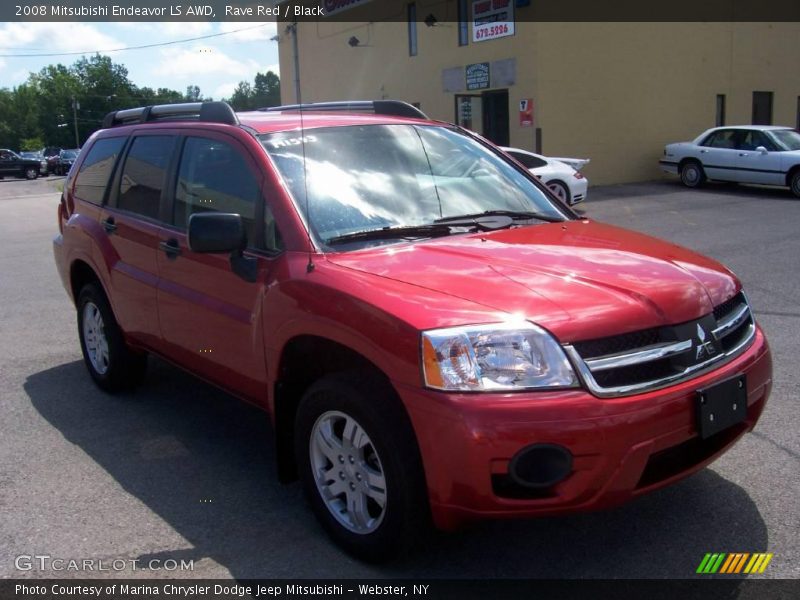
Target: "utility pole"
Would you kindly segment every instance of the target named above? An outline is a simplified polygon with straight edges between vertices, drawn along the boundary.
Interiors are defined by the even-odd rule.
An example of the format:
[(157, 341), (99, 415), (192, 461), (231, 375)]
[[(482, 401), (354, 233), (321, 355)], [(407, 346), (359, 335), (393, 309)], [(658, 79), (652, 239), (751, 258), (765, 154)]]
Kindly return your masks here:
[(79, 103), (73, 95), (72, 100), (73, 115), (74, 123), (74, 128), (75, 136), (76, 148), (80, 148), (77, 117), (77, 111), (80, 107)]

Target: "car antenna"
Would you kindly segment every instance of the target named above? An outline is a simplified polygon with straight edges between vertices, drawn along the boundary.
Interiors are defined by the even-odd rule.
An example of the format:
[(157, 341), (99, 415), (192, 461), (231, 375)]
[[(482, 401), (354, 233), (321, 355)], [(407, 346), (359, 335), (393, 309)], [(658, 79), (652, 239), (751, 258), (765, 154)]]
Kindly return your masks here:
[(299, 77), (299, 62), (297, 36), (297, 30), (298, 24), (295, 20), (293, 27), (295, 64), (297, 83), (296, 89), (297, 103), (299, 108), (300, 122), (300, 134), (302, 155), (303, 171), (304, 201), (306, 212), (306, 226), (309, 245), (308, 256), (308, 262), (306, 268), (307, 273), (311, 273), (314, 269), (313, 257), (314, 245), (311, 233), (311, 223), (310, 206), (308, 190), (306, 151), (303, 110), (301, 94), (301, 87)]

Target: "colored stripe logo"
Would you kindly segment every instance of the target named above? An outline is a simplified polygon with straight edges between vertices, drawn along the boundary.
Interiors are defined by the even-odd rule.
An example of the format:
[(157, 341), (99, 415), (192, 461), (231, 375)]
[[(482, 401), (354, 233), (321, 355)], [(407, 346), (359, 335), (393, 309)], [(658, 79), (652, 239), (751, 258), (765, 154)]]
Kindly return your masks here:
[(706, 553), (696, 571), (699, 574), (750, 574), (763, 573), (773, 557), (774, 553)]

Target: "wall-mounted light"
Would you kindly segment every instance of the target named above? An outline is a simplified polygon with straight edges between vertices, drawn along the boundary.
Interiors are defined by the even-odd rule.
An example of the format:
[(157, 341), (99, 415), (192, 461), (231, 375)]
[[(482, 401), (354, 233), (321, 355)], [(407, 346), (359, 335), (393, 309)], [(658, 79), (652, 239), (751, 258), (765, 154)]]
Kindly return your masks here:
[(424, 20), (425, 25), (428, 27), (433, 27), (437, 25), (438, 21), (438, 20), (431, 12)]
[(347, 42), (350, 47), (354, 47), (354, 48), (360, 45), (360, 40), (355, 36), (351, 36)]

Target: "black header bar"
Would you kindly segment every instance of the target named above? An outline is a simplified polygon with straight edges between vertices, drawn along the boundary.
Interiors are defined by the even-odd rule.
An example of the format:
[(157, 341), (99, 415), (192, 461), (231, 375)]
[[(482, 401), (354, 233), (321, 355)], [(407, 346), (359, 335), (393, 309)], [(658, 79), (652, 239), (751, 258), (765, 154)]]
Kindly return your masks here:
[[(74, 21), (97, 22), (132, 21), (231, 21), (250, 22), (275, 20), (282, 21), (337, 21), (356, 22), (405, 21), (407, 0), (263, 0), (256, 2), (245, 0), (36, 0), (3, 0), (0, 4), (0, 21), (10, 22), (35, 21)], [(569, 0), (493, 0), (507, 2), (512, 6), (515, 22), (800, 22), (800, 0)], [(417, 13), (422, 23), (432, 14), (437, 23), (457, 22), (457, 0), (417, 1)]]

